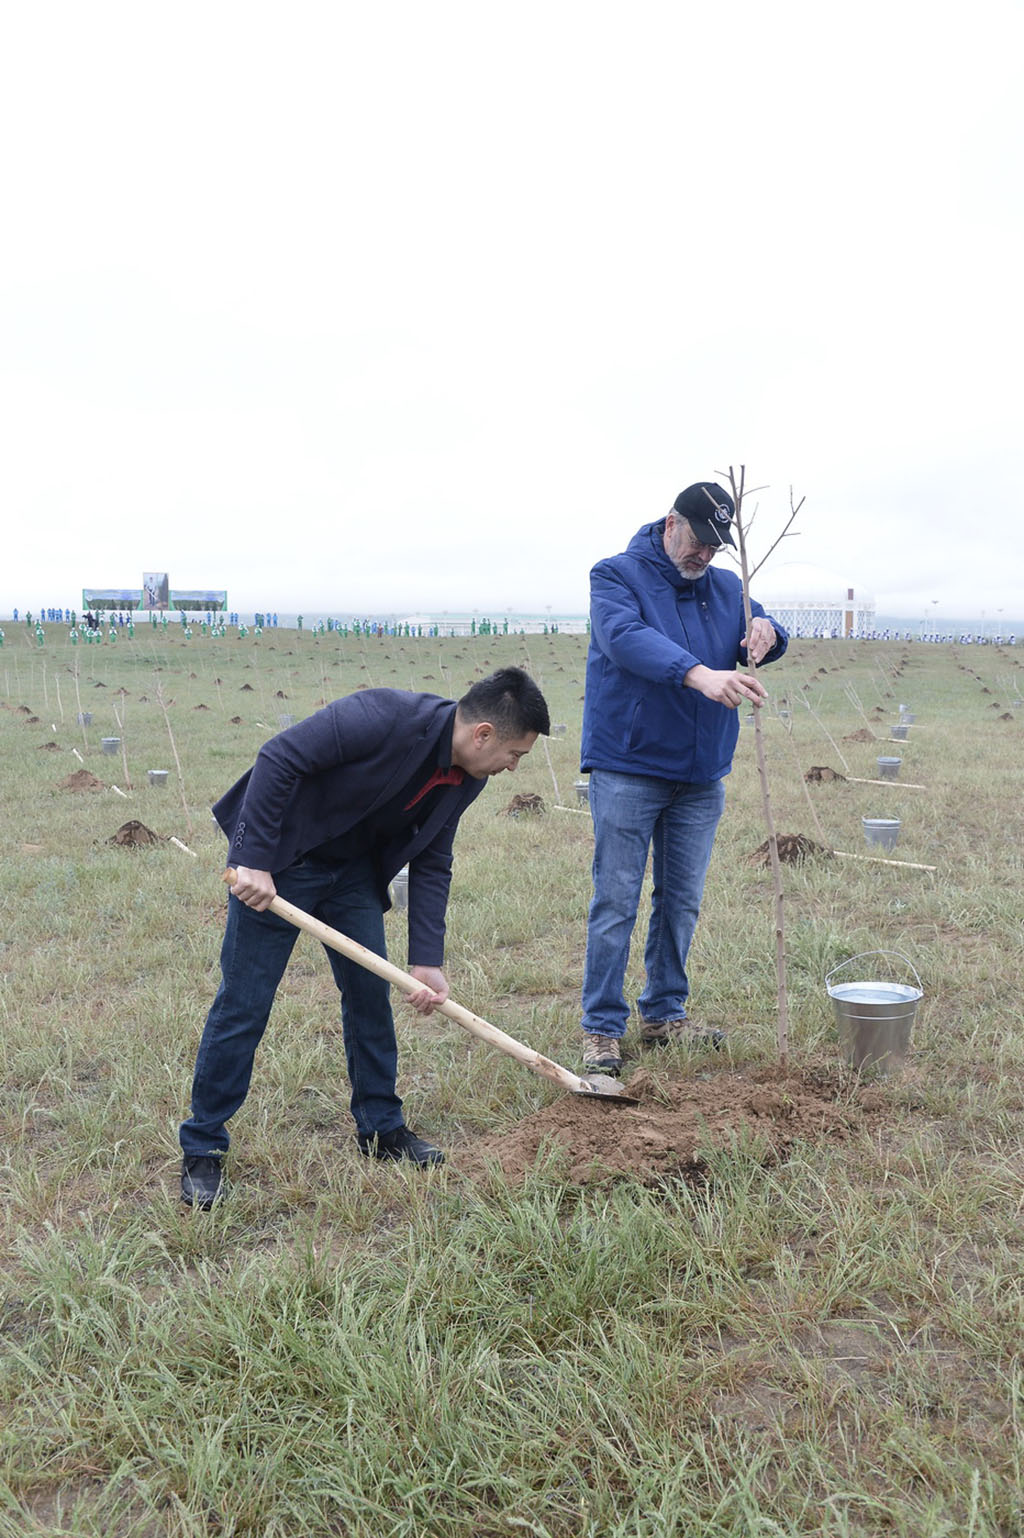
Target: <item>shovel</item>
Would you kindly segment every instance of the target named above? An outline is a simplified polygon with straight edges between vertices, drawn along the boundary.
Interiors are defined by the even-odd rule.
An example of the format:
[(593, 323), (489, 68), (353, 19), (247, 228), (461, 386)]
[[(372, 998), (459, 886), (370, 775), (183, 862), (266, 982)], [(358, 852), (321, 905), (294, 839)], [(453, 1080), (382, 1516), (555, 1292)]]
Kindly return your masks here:
[[(450, 998), (436, 1009), (460, 1025), (471, 1034), (515, 1058), (541, 1076), (578, 1095), (605, 1100), (623, 1106), (637, 1106), (639, 1101), (626, 1095), (622, 1087), (613, 1076), (597, 1074), (582, 1078), (510, 1036)], [(277, 895), (268, 906), (270, 911), (408, 994), (418, 992), (423, 985), (394, 964)], [(229, 867), (223, 878), (230, 885), (234, 884), (236, 873)]]

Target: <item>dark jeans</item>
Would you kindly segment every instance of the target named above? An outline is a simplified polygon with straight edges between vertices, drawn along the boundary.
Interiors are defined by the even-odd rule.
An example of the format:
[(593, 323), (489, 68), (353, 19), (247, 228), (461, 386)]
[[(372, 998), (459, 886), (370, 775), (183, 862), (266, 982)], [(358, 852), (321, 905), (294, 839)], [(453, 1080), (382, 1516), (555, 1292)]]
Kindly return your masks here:
[[(231, 896), (221, 956), (222, 981), (206, 1022), (197, 1056), (192, 1092), (192, 1115), (180, 1127), (180, 1142), (186, 1156), (226, 1152), (230, 1139), (225, 1125), (244, 1102), (250, 1085), (255, 1053), (266, 1027), (276, 991), (300, 931), (270, 911), (258, 913)], [(341, 997), (341, 1013), (353, 1116), (359, 1133), (385, 1133), (403, 1125), (402, 1102), (396, 1093), (397, 1049), (388, 984), (353, 961), (325, 947)], [(368, 858), (330, 866), (300, 861), (274, 877), (279, 895), (381, 956), (386, 955), (382, 903), (374, 866)]]

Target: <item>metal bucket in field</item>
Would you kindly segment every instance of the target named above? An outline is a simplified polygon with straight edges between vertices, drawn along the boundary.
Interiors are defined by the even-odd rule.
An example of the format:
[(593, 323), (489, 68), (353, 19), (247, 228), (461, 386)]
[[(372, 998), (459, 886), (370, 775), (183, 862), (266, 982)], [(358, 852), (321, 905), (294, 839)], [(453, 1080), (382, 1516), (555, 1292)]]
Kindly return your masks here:
[(115, 757), (120, 747), (120, 737), (105, 737), (101, 739), (101, 747), (104, 754)]
[(890, 734), (894, 739), (901, 740), (906, 740), (910, 722), (902, 721), (890, 727)]
[(167, 786), (169, 770), (161, 770), (151, 769), (147, 771), (147, 778), (150, 786), (165, 787)]
[(881, 779), (897, 779), (901, 763), (901, 758), (894, 756), (879, 756), (876, 761), (879, 775)]
[(409, 872), (407, 864), (399, 870), (393, 878), (391, 885), (391, 897), (393, 905), (396, 909), (406, 909), (408, 905), (408, 894)]
[(916, 715), (906, 705), (900, 705), (899, 710), (899, 714), (900, 722), (909, 725), (914, 724), (916, 720)]
[[(920, 978), (910, 961), (899, 953), (879, 951), (851, 957), (826, 975), (825, 984), (834, 1009), (841, 1051), (849, 1065), (858, 1072), (871, 1069), (884, 1076), (900, 1071), (907, 1055), (916, 1011), (923, 994)], [(858, 961), (894, 955), (913, 975), (915, 983), (878, 980), (833, 981), (838, 973)]]
[(892, 850), (898, 842), (902, 821), (898, 818), (876, 818), (862, 817), (862, 824), (867, 845)]

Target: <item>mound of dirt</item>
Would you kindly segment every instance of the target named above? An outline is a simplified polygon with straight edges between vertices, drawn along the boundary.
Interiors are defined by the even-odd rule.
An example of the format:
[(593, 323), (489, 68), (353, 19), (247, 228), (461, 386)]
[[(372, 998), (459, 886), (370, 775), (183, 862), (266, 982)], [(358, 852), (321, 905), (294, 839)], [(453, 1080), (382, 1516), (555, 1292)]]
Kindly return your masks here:
[(806, 782), (827, 782), (838, 781), (845, 782), (846, 776), (828, 766), (813, 766), (803, 775)]
[(109, 844), (133, 848), (144, 847), (157, 844), (164, 841), (144, 824), (137, 820), (130, 820), (125, 823), (105, 842)]
[(234, 717), (230, 718), (230, 724), (242, 724), (242, 719), (239, 715)]
[[(832, 851), (802, 834), (780, 834), (776, 836), (780, 863), (797, 864), (810, 857), (832, 858)], [(768, 839), (747, 856), (747, 863), (759, 867), (767, 867), (771, 865), (770, 844)]]
[(105, 788), (104, 783), (87, 770), (82, 768), (74, 772), (58, 783), (58, 788), (77, 792), (101, 790)]
[(500, 809), (495, 815), (502, 815), (515, 818), (521, 815), (542, 815), (546, 810), (543, 800), (540, 795), (533, 793), (520, 793), (513, 796), (506, 807)]
[(767, 1163), (782, 1159), (795, 1142), (846, 1139), (863, 1126), (873, 1091), (855, 1092), (842, 1100), (839, 1075), (765, 1068), (749, 1072), (725, 1071), (706, 1078), (672, 1081), (639, 1069), (626, 1084), (627, 1092), (641, 1103), (634, 1108), (568, 1093), (508, 1132), (476, 1143), (463, 1167), (472, 1178), (485, 1179), (488, 1165), (498, 1165), (508, 1181), (520, 1182), (542, 1154), (553, 1152), (564, 1161), (567, 1179), (576, 1186), (607, 1184), (628, 1177), (650, 1185), (675, 1175), (699, 1175), (706, 1166), (706, 1152), (730, 1147), (737, 1140), (756, 1140)]
[(870, 742), (876, 740), (875, 735), (869, 728), (865, 727), (843, 737), (843, 741), (860, 742)]
[(252, 688), (254, 687), (245, 682), (240, 688), (240, 692), (254, 692)]
[(58, 743), (52, 741), (48, 741), (38, 745), (41, 750), (58, 751), (64, 751)]

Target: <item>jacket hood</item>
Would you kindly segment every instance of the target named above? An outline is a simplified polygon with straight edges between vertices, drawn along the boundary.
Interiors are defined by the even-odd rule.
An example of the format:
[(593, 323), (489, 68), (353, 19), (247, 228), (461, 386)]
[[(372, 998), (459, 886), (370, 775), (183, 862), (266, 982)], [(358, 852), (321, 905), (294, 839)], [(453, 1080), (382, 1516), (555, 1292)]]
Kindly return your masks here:
[(697, 579), (686, 579), (677, 569), (665, 551), (663, 541), (665, 518), (641, 527), (629, 542), (626, 553), (648, 565), (684, 597), (702, 597), (708, 586), (707, 570)]

